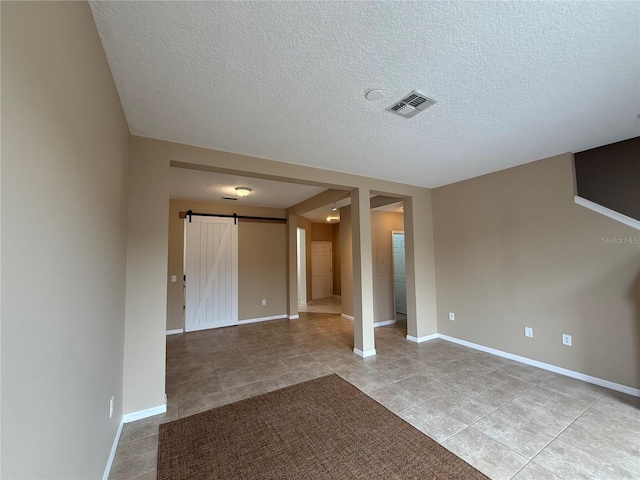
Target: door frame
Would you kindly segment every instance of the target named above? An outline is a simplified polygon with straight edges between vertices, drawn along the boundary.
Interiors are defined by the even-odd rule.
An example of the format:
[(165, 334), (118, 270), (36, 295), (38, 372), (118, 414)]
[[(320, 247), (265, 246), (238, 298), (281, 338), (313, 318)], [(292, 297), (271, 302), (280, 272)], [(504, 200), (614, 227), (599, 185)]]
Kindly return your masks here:
[[(392, 289), (393, 299), (394, 319), (399, 312), (396, 311), (396, 302), (395, 273), (395, 262), (393, 249), (394, 247), (394, 242), (393, 242), (395, 234), (401, 234), (405, 236), (404, 230), (400, 231), (401, 230), (392, 230), (391, 233), (392, 260)], [(405, 245), (405, 290), (406, 288), (406, 243)], [(405, 292), (405, 299), (406, 297), (406, 290)], [(407, 306), (405, 302), (405, 307)]]
[(314, 301), (313, 294), (313, 244), (329, 244), (330, 248), (330, 262), (329, 269), (330, 267), (329, 282), (329, 297), (324, 298), (333, 298), (333, 241), (312, 241), (311, 258), (312, 271), (311, 274), (312, 283), (311, 287), (312, 296), (311, 301)]

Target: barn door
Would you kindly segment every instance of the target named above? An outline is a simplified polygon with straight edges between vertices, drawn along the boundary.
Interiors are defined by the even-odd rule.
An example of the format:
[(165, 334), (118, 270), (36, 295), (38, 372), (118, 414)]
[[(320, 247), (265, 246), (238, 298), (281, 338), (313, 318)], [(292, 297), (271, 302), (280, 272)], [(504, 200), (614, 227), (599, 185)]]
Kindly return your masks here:
[(238, 247), (237, 226), (231, 218), (191, 216), (191, 223), (186, 217), (185, 254), (186, 295), (185, 310), (185, 331), (194, 331), (238, 324)]

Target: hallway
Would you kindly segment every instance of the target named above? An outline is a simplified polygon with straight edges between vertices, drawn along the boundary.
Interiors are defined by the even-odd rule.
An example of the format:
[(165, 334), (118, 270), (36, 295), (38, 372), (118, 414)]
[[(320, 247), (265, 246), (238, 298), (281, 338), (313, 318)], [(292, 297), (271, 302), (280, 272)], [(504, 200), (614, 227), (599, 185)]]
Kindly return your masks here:
[(340, 297), (333, 297), (313, 300), (306, 306), (298, 306), (299, 312), (323, 313), (330, 314), (342, 314), (342, 301)]

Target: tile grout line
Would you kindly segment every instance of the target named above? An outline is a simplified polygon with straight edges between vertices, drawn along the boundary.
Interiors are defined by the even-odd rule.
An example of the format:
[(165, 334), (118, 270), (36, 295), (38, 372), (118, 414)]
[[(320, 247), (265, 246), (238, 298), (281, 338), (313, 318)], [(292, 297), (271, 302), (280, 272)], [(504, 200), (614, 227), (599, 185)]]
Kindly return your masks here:
[[(533, 463), (537, 466), (544, 468), (549, 471), (547, 468), (534, 462), (535, 458), (538, 456), (565, 431), (587, 412), (600, 398), (604, 395), (602, 393), (593, 403), (582, 412), (573, 420), (557, 434), (554, 438), (531, 459), (529, 463)], [(555, 472), (550, 472), (553, 474), (563, 479), (566, 478)], [(572, 445), (571, 446), (581, 451), (584, 451)]]
[[(614, 464), (609, 461), (602, 458), (596, 454), (591, 454), (585, 451), (581, 448), (572, 444), (563, 441), (558, 439), (559, 436), (582, 417), (584, 415), (597, 403), (605, 396), (603, 392), (599, 397), (566, 427), (552, 440), (557, 440), (567, 444), (585, 454), (590, 456), (594, 456), (601, 461), (625, 471), (634, 476), (637, 472), (629, 472), (627, 469)], [(532, 460), (539, 455), (543, 451), (541, 450)], [(541, 465), (535, 464), (539, 466)]]

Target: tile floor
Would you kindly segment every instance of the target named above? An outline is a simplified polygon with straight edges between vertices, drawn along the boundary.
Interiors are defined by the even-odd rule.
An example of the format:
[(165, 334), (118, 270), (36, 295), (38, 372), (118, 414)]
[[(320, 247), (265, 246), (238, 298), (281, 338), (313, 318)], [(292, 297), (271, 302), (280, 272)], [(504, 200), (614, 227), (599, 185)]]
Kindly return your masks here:
[(336, 314), (340, 314), (342, 311), (342, 302), (340, 297), (332, 297), (330, 298), (316, 299), (311, 301), (308, 305), (304, 306), (299, 306), (299, 312), (329, 313)]
[(493, 479), (535, 480), (556, 479), (640, 479), (640, 399), (480, 352), (441, 340), (415, 344), (404, 340), (405, 324), (376, 328), (376, 356), (362, 359), (352, 354), (353, 324), (337, 315), (303, 313), (298, 321), (280, 320), (167, 337), (167, 379), (168, 413), (125, 425), (111, 472), (110, 478), (156, 479), (157, 431), (159, 424), (252, 396), (335, 372)]

